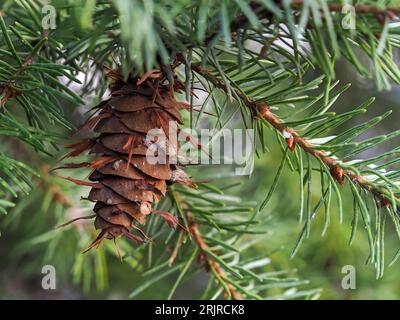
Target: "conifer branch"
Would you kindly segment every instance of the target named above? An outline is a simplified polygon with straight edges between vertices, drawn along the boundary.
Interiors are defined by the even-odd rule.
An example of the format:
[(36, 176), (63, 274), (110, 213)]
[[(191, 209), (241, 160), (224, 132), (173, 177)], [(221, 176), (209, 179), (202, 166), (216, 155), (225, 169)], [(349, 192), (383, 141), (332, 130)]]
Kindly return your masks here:
[[(9, 83), (2, 83), (4, 84), (0, 84), (0, 93), (4, 95), (2, 97), (0, 100), (0, 107), (1, 107), (6, 103), (7, 103), (9, 99), (16, 97), (21, 94), (17, 90), (12, 87)], [(19, 75), (24, 71), (27, 66), (33, 62), (33, 57), (34, 56), (30, 55), (15, 72), (14, 76), (18, 76)]]
[[(373, 14), (380, 21), (382, 21), (382, 16), (391, 18), (389, 19), (394, 19), (400, 12), (400, 6), (389, 6), (384, 9), (382, 9), (376, 6), (364, 4), (353, 5), (356, 14)], [(260, 20), (273, 17), (273, 13), (257, 2), (251, 2), (249, 6), (257, 16)], [(231, 22), (230, 27), (231, 32), (234, 33), (240, 29), (244, 28), (248, 22), (248, 18), (245, 14), (241, 14)], [(328, 9), (331, 13), (340, 13), (343, 11), (344, 5), (336, 3), (327, 3)], [(292, 0), (290, 7), (294, 10), (298, 11), (303, 9), (304, 4), (304, 0)], [(217, 33), (207, 36), (206, 39), (206, 43), (212, 40)], [(282, 8), (282, 1), (281, 0), (277, 5)]]
[[(392, 12), (396, 14), (400, 13), (400, 7), (396, 6), (389, 6), (384, 9), (382, 9), (376, 6), (365, 4), (358, 4), (353, 6), (356, 13), (363, 14), (375, 14), (382, 15), (380, 14), (391, 15)], [(342, 12), (344, 5), (337, 3), (328, 3), (328, 8), (330, 12)], [(290, 6), (294, 9), (302, 9), (304, 2), (303, 0), (293, 0)]]
[[(186, 214), (184, 216), (187, 221), (188, 227), (188, 232), (193, 238), (194, 243), (196, 244), (200, 251), (198, 258), (199, 263), (204, 262), (201, 260), (205, 260), (206, 264), (205, 269), (208, 271), (213, 270), (211, 271), (215, 274), (218, 281), (222, 282), (222, 286), (225, 291), (226, 296), (231, 297), (236, 300), (241, 300), (243, 299), (242, 295), (238, 292), (232, 284), (226, 283), (224, 279), (228, 276), (227, 274), (218, 262), (210, 256), (209, 252), (212, 250), (202, 235), (200, 231), (200, 224), (196, 222), (194, 217), (188, 210), (191, 208), (188, 208), (187, 204), (182, 204), (178, 196), (171, 196), (172, 200), (175, 204), (178, 207), (186, 210)], [(179, 243), (181, 240), (179, 235), (177, 246), (174, 250), (169, 260), (169, 266), (171, 266), (177, 255), (177, 251), (180, 245)]]
[[(324, 150), (318, 150), (314, 148), (313, 144), (296, 132), (294, 129), (283, 124), (279, 116), (270, 111), (270, 106), (265, 102), (252, 100), (241, 91), (234, 88), (235, 96), (239, 98), (251, 111), (255, 117), (261, 117), (275, 129), (286, 137), (286, 142), (290, 150), (293, 151), (296, 146), (300, 147), (303, 151), (322, 161), (329, 169), (332, 176), (340, 185), (343, 185), (346, 177), (351, 181), (372, 194), (375, 198), (380, 206), (391, 205), (391, 199), (381, 191), (376, 188), (373, 184), (366, 181), (364, 177), (349, 169), (342, 168), (339, 160), (331, 156)], [(205, 78), (218, 88), (226, 92), (226, 85), (223, 80), (215, 76), (208, 70), (197, 64), (192, 64), (192, 70), (193, 70)]]
[[(361, 75), (375, 77), (378, 89), (390, 87), (391, 79), (400, 86), (400, 72), (392, 52), (400, 47), (397, 23), (390, 23), (400, 12), (400, 7), (388, 6), (376, 7), (373, 2), (359, 1), (353, 7), (357, 15), (356, 30), (341, 28), (344, 5), (341, 1), (266, 0), (232, 1), (154, 2), (154, 6), (128, 0), (92, 2), (94, 7), (81, 10), (81, 1), (70, 1), (68, 6), (54, 4), (57, 10), (57, 28), (63, 32), (44, 32), (40, 22), (42, 2), (34, 0), (9, 3), (6, 22), (2, 22), (0, 101), (0, 135), (14, 137), (49, 155), (49, 146), (58, 147), (62, 128), (71, 129), (70, 105), (77, 105), (92, 92), (100, 99), (108, 86), (108, 80), (98, 72), (106, 65), (119, 65), (124, 79), (133, 80), (124, 92), (122, 80), (119, 93), (108, 102), (100, 104), (98, 110), (104, 111), (99, 138), (75, 144), (71, 157), (88, 148), (105, 155), (92, 163), (65, 164), (66, 169), (89, 167), (104, 170), (90, 173), (91, 183), (68, 177), (78, 185), (91, 185), (94, 191), (86, 198), (95, 201), (96, 227), (102, 231), (93, 246), (105, 237), (114, 238), (122, 235), (140, 243), (148, 240), (147, 235), (173, 249), (172, 254), (162, 246), (154, 247), (139, 244), (134, 251), (148, 250), (148, 269), (143, 275), (148, 278), (131, 293), (132, 298), (168, 275), (179, 273), (168, 297), (173, 297), (177, 287), (203, 268), (210, 272), (209, 284), (203, 294), (204, 298), (270, 298), (270, 288), (294, 288), (275, 298), (296, 298), (313, 294), (295, 290), (303, 282), (290, 278), (272, 276), (264, 267), (271, 262), (263, 250), (261, 259), (243, 252), (260, 239), (251, 234), (263, 234), (268, 230), (260, 213), (274, 193), (287, 164), (299, 172), (300, 220), (306, 222), (292, 254), (309, 234), (312, 219), (325, 207), (325, 233), (330, 221), (331, 196), (337, 194), (341, 222), (342, 202), (339, 186), (349, 180), (354, 202), (354, 219), (350, 243), (354, 239), (359, 215), (363, 218), (371, 253), (368, 262), (374, 264), (379, 278), (384, 272), (384, 213), (389, 212), (400, 238), (398, 215), (400, 172), (390, 166), (399, 165), (400, 147), (368, 159), (346, 161), (356, 155), (399, 135), (400, 131), (359, 142), (356, 138), (386, 117), (389, 113), (352, 127), (352, 117), (367, 112), (369, 101), (351, 111), (338, 114), (327, 112), (346, 87), (336, 90), (335, 63), (340, 56), (349, 61)], [(209, 185), (187, 190), (190, 181), (182, 178), (183, 186), (176, 185), (177, 197), (169, 201), (163, 196), (176, 173), (157, 167), (138, 169), (141, 149), (139, 137), (149, 130), (155, 105), (162, 124), (173, 118), (184, 124), (178, 109), (189, 109), (170, 97), (166, 87), (161, 89), (157, 74), (145, 71), (162, 68), (169, 85), (182, 74), (172, 72), (179, 64), (184, 64), (185, 84), (176, 80), (174, 89), (185, 90), (188, 100), (197, 84), (210, 94), (198, 110), (197, 121), (206, 115), (209, 106), (215, 109), (216, 127), (225, 128), (224, 120), (227, 102), (219, 96), (224, 93), (238, 102), (245, 127), (255, 129), (255, 154), (265, 149), (268, 138), (261, 124), (271, 127), (286, 151), (269, 192), (261, 205), (243, 198), (225, 194), (230, 186)], [(22, 163), (6, 156), (1, 149), (0, 155), (0, 214), (13, 205), (7, 198), (32, 190), (51, 195), (51, 202), (64, 210), (73, 205), (60, 183), (48, 188), (35, 188), (30, 177), (37, 174)], [(315, 196), (314, 170), (321, 173), (321, 199), (316, 203)], [(132, 89), (148, 77), (132, 79), (144, 73), (155, 82), (133, 94)], [(321, 71), (319, 76), (308, 82), (301, 81), (309, 66)], [(74, 276), (90, 279), (92, 272), (83, 272), (77, 258)], [(324, 136), (346, 122), (351, 128), (332, 137)], [(373, 71), (360, 61), (358, 51), (365, 53), (373, 64)], [(14, 103), (25, 111), (28, 124), (21, 120)], [(123, 239), (121, 248), (128, 259), (131, 246)], [(95, 263), (99, 271), (103, 282), (105, 263)], [(83, 86), (79, 88), (69, 86), (60, 76)], [(133, 164), (128, 177), (123, 176), (120, 167), (129, 168)], [(260, 122), (258, 127), (248, 123), (249, 115)], [(57, 134), (50, 132), (48, 125), (57, 125)], [(143, 238), (127, 232), (132, 226)], [(146, 129), (137, 134), (136, 125), (145, 125)], [(107, 153), (120, 155), (118, 161)], [(36, 199), (28, 197), (17, 204)], [(44, 239), (57, 239), (46, 233)], [(85, 73), (84, 83), (77, 79)], [(400, 257), (400, 249), (391, 263)], [(139, 229), (147, 221), (146, 230)], [(151, 202), (158, 206), (151, 211)], [(174, 230), (166, 229), (164, 221)], [(316, 96), (307, 94), (319, 90)], [(146, 108), (139, 110), (144, 100)], [(231, 178), (222, 173), (219, 178)], [(184, 231), (174, 231), (178, 225)], [(186, 241), (188, 233), (193, 241)], [(81, 242), (90, 241), (88, 235)], [(291, 161), (297, 159), (297, 168)], [(137, 121), (140, 113), (144, 120)], [(116, 204), (108, 203), (111, 197)]]
[[(218, 276), (222, 280), (227, 277), (226, 273), (217, 261), (216, 261), (209, 256), (208, 253), (211, 249), (210, 248), (202, 236), (199, 229), (199, 225), (194, 221), (191, 215), (188, 215), (189, 225), (189, 230), (194, 239), (195, 242), (201, 251), (201, 255), (206, 258), (207, 264), (208, 262), (208, 267), (212, 269)], [(226, 282), (224, 286), (227, 290), (226, 294), (232, 297), (236, 300), (240, 300), (243, 299), (241, 295), (234, 287), (234, 286)]]

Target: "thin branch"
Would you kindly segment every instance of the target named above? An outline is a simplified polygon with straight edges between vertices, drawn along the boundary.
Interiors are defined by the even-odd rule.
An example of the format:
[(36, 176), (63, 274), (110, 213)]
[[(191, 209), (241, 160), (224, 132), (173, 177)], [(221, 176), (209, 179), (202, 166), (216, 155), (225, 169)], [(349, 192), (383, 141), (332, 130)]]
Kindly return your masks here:
[[(239, 90), (233, 89), (235, 91), (235, 95), (250, 109), (255, 116), (260, 116), (272, 126), (276, 130), (288, 137), (286, 139), (289, 149), (293, 151), (296, 145), (300, 147), (305, 152), (319, 159), (328, 167), (333, 178), (341, 185), (344, 185), (345, 177), (346, 176), (354, 183), (358, 185), (362, 188), (373, 194), (381, 206), (391, 205), (391, 199), (383, 193), (377, 188), (373, 186), (362, 176), (351, 170), (341, 168), (339, 160), (328, 155), (326, 151), (314, 149), (314, 145), (300, 135), (293, 129), (283, 124), (279, 116), (270, 111), (269, 105), (265, 102), (255, 101), (252, 100)], [(192, 64), (192, 69), (219, 88), (226, 92), (226, 86), (223, 80), (212, 74), (208, 69), (204, 68), (197, 64)]]
[[(388, 6), (384, 10), (372, 5), (360, 4), (358, 5), (353, 5), (356, 14), (374, 14), (376, 18), (380, 23), (384, 22), (386, 16), (390, 19), (395, 19), (396, 15), (400, 14), (400, 6)], [(270, 19), (273, 17), (273, 13), (257, 2), (251, 2), (249, 5), (252, 10), (260, 20), (266, 19)], [(240, 14), (231, 21), (230, 26), (231, 35), (233, 36), (237, 31), (246, 27), (249, 21), (245, 14)], [(331, 12), (341, 13), (345, 5), (334, 3), (329, 3), (327, 9)], [(204, 44), (207, 44), (213, 40), (220, 32), (221, 25), (218, 25), (215, 31), (212, 32), (205, 37)], [(291, 7), (294, 11), (302, 10), (304, 4), (304, 0), (292, 0)], [(277, 3), (278, 7), (282, 7), (282, 0)], [(193, 48), (194, 46), (188, 46)]]
[[(0, 91), (3, 95), (3, 96), (0, 101), (0, 107), (4, 105), (6, 102), (12, 98), (16, 97), (21, 94), (11, 86), (10, 80), (9, 83), (1, 84), (0, 85)], [(28, 57), (19, 68), (15, 71), (15, 75), (13, 76), (17, 76), (19, 75), (24, 71), (27, 66), (33, 62), (33, 58), (32, 56), (28, 56)]]
[[(189, 234), (193, 239), (195, 243), (200, 249), (200, 253), (199, 258), (205, 258), (208, 264), (208, 267), (212, 269), (222, 282), (227, 277), (226, 273), (217, 261), (210, 257), (208, 253), (211, 249), (203, 238), (200, 231), (200, 225), (196, 223), (196, 222), (190, 212), (187, 212), (185, 216), (188, 224), (188, 228)], [(234, 286), (228, 283), (224, 282), (223, 285), (224, 289), (228, 292), (225, 293), (237, 300), (241, 300), (243, 299), (240, 293), (236, 290)], [(178, 197), (174, 196), (172, 200), (177, 207), (184, 207), (186, 204), (181, 204)], [(177, 253), (173, 253), (169, 261), (170, 264), (176, 257)], [(198, 259), (200, 263), (201, 259)]]
[[(213, 269), (218, 276), (222, 279), (226, 278), (227, 276), (226, 272), (223, 269), (218, 262), (217, 262), (208, 256), (207, 252), (211, 250), (203, 238), (199, 230), (199, 226), (193, 219), (190, 215), (188, 215), (189, 225), (189, 230), (193, 237), (195, 242), (198, 246), (201, 251), (201, 254), (205, 256), (207, 260), (209, 267)], [(237, 292), (234, 286), (228, 283), (225, 283), (225, 287), (229, 290), (228, 294), (229, 294), (236, 300), (242, 300), (243, 298), (239, 292)]]
[[(382, 9), (378, 7), (373, 5), (361, 4), (356, 4), (358, 5), (353, 5), (355, 12), (361, 14), (381, 14), (400, 13), (400, 7), (396, 6), (389, 6), (384, 9)], [(329, 11), (334, 12), (342, 12), (344, 5), (336, 3), (329, 3), (328, 6)], [(291, 7), (294, 9), (302, 9), (304, 2), (303, 0), (292, 0)]]
[[(384, 16), (388, 16), (390, 19), (394, 19), (397, 14), (400, 14), (400, 6), (389, 6), (384, 9), (382, 9), (372, 5), (359, 4), (353, 6), (356, 14), (374, 14), (380, 21), (380, 17)], [(259, 19), (271, 18), (273, 15), (272, 13), (260, 4), (256, 2), (251, 2), (250, 6), (253, 11)], [(231, 32), (235, 32), (240, 29), (244, 28), (248, 24), (248, 20), (247, 15), (241, 14), (232, 21), (230, 25)], [(328, 4), (328, 8), (330, 12), (334, 12), (341, 13), (345, 5), (334, 3)], [(291, 4), (291, 8), (296, 11), (298, 10), (302, 10), (304, 4), (304, 0), (292, 0)], [(215, 34), (212, 34), (206, 38), (206, 42), (212, 39)], [(280, 7), (282, 7), (282, 1), (276, 4)]]

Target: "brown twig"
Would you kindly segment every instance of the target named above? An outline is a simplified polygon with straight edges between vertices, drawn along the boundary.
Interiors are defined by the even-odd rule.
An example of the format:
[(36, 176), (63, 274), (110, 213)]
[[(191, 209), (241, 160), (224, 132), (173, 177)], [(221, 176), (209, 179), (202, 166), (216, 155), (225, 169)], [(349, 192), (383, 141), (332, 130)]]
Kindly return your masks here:
[[(389, 6), (384, 9), (381, 9), (376, 6), (364, 4), (358, 4), (353, 6), (356, 13), (363, 14), (385, 14), (396, 13), (396, 14), (400, 13), (400, 7)], [(342, 12), (344, 5), (336, 3), (329, 3), (328, 6), (329, 11), (334, 12)], [(304, 2), (303, 0), (292, 0), (291, 7), (296, 10), (298, 9), (302, 9)]]
[(168, 265), (170, 268), (176, 259), (178, 255), (180, 249), (183, 243), (184, 236), (184, 232), (182, 231), (180, 231), (179, 234), (178, 239), (174, 248), (168, 261)]
[[(205, 258), (208, 264), (209, 268), (212, 268), (215, 273), (222, 279), (226, 278), (227, 276), (226, 272), (223, 269), (218, 262), (209, 257), (207, 253), (210, 249), (210, 248), (203, 238), (201, 234), (199, 229), (199, 225), (194, 221), (190, 214), (188, 216), (189, 230), (195, 242), (201, 251), (201, 255)], [(234, 286), (228, 283), (225, 283), (225, 288), (230, 292), (225, 292), (236, 300), (241, 300), (243, 299), (242, 295), (238, 292)]]
[[(3, 93), (3, 96), (0, 101), (0, 107), (1, 107), (10, 99), (18, 96), (21, 94), (16, 89), (12, 87), (12, 81), (8, 80), (8, 83), (2, 84), (0, 84), (0, 93)], [(14, 76), (17, 76), (21, 74), (26, 68), (29, 65), (33, 62), (34, 57), (31, 53), (25, 60), (22, 64), (15, 72)]]
[[(387, 17), (390, 19), (396, 18), (396, 15), (400, 13), (400, 7), (396, 6), (391, 6), (381, 9), (375, 6), (363, 4), (353, 5), (356, 14), (374, 14), (377, 19), (381, 22), (383, 17)], [(251, 2), (250, 6), (252, 10), (257, 16), (260, 20), (269, 18), (273, 17), (273, 14), (263, 6), (256, 2)], [(231, 32), (234, 33), (239, 30), (244, 28), (248, 23), (248, 19), (245, 14), (241, 14), (231, 21), (230, 28)], [(328, 6), (328, 10), (331, 12), (341, 13), (345, 5), (334, 3), (329, 3)], [(291, 4), (291, 8), (296, 11), (303, 9), (304, 1), (302, 0), (292, 0)], [(205, 42), (206, 43), (210, 42), (219, 32), (219, 30), (216, 32), (211, 34), (206, 37)], [(278, 7), (282, 7), (282, 1), (275, 1)]]
[[(368, 184), (363, 177), (350, 170), (345, 170), (341, 168), (337, 159), (329, 156), (325, 151), (314, 149), (312, 144), (306, 139), (302, 137), (293, 129), (284, 125), (276, 114), (272, 113), (268, 104), (264, 102), (253, 101), (246, 96), (239, 90), (235, 90), (236, 94), (255, 115), (259, 114), (271, 125), (279, 132), (285, 133), (290, 137), (285, 139), (289, 147), (292, 151), (297, 145), (306, 152), (321, 160), (330, 170), (331, 174), (340, 184), (344, 184), (345, 176), (361, 187), (374, 195), (381, 205), (387, 205), (392, 202), (388, 197), (379, 190)], [(396, 15), (400, 13), (400, 7), (391, 6), (381, 9), (373, 5), (360, 4), (352, 6), (357, 14), (373, 14), (380, 22), (384, 16), (390, 19), (394, 19)], [(208, 70), (203, 68), (198, 65), (192, 65), (192, 69), (210, 80), (214, 85), (225, 91), (226, 87), (222, 79), (219, 79), (212, 75)], [(230, 26), (232, 34), (240, 29), (245, 27), (248, 21), (246, 16), (243, 13), (233, 20)], [(250, 6), (259, 19), (267, 18), (273, 15), (260, 4), (255, 2), (251, 2)], [(341, 4), (331, 3), (327, 5), (330, 12), (342, 12), (344, 6)], [(291, 4), (292, 10), (301, 10), (304, 4), (304, 0), (292, 0)], [(276, 1), (277, 5), (281, 7), (282, 1)], [(206, 41), (212, 39), (213, 35), (206, 37)]]
[[(2, 106), (9, 100), (20, 95), (20, 92), (13, 88), (10, 82), (9, 83), (3, 84), (0, 85), (0, 93), (3, 93), (3, 96), (0, 101), (0, 107)], [(19, 69), (16, 70), (15, 74), (16, 76), (20, 74), (26, 67), (28, 65), (33, 62), (31, 57), (29, 57), (22, 65)]]
[[(208, 272), (211, 268), (220, 279), (220, 281), (224, 281), (227, 276), (226, 272), (223, 269), (218, 262), (213, 259), (208, 253), (211, 249), (206, 242), (202, 236), (200, 230), (200, 226), (194, 219), (190, 212), (186, 211), (185, 217), (186, 215), (188, 229), (188, 233), (200, 250), (200, 254), (198, 256), (198, 262), (200, 263), (204, 262), (208, 263), (205, 266)], [(236, 300), (241, 300), (243, 299), (241, 295), (234, 286), (229, 283), (224, 282), (225, 294), (231, 297)], [(176, 258), (178, 251), (181, 246), (181, 242), (184, 238), (180, 239), (183, 233), (181, 233), (178, 240), (177, 244), (169, 260), (169, 264), (172, 265), (172, 264)], [(176, 205), (182, 207), (183, 209), (187, 209), (187, 205), (183, 203), (181, 204), (177, 195), (173, 195), (172, 198)]]
[[(351, 170), (341, 168), (339, 161), (336, 158), (329, 156), (327, 152), (322, 150), (316, 150), (313, 144), (299, 134), (294, 129), (283, 124), (279, 116), (270, 111), (270, 107), (266, 102), (254, 101), (252, 100), (239, 90), (234, 90), (236, 95), (252, 112), (256, 116), (260, 116), (275, 129), (286, 136), (286, 141), (290, 150), (293, 151), (296, 145), (309, 154), (320, 160), (328, 167), (333, 178), (341, 185), (343, 185), (345, 181), (345, 176), (353, 182), (374, 195), (380, 205), (383, 206), (391, 204), (391, 200), (386, 195), (366, 181), (362, 176)], [(215, 76), (208, 70), (197, 64), (192, 64), (192, 69), (199, 74), (211, 82), (215, 86), (222, 90), (226, 91), (226, 86), (223, 80)]]
[(8, 100), (14, 97), (18, 96), (18, 92), (11, 87), (11, 86), (7, 84), (8, 85), (0, 85), (0, 93), (4, 94), (3, 95), (0, 100), (0, 107), (4, 105)]
[[(400, 7), (391, 6), (381, 9), (372, 5), (361, 4), (353, 6), (356, 14), (374, 14), (375, 18), (382, 24), (384, 24), (385, 18), (395, 19), (396, 15), (400, 14)], [(273, 18), (273, 13), (257, 2), (250, 2), (249, 6), (254, 13), (255, 13), (259, 20), (268, 19)], [(230, 29), (231, 35), (233, 38), (237, 31), (246, 27), (249, 21), (245, 14), (240, 14), (230, 22)], [(345, 5), (334, 3), (329, 3), (327, 9), (331, 12), (341, 13)], [(215, 31), (207, 35), (204, 40), (204, 44), (210, 43), (215, 37), (219, 35), (221, 26), (217, 25)], [(295, 12), (302, 9), (304, 4), (304, 0), (292, 0), (291, 7)], [(278, 7), (282, 7), (282, 1), (275, 1)], [(381, 33), (374, 34), (379, 38)], [(306, 28), (311, 28), (309, 23)]]

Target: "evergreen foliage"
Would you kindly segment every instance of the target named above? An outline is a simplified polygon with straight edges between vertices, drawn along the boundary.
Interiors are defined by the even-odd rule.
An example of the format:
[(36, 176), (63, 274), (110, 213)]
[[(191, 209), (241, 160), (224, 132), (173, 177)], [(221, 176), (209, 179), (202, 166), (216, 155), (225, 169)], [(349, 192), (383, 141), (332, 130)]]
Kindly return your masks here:
[[(144, 279), (136, 285), (129, 297), (136, 297), (156, 282), (173, 274), (174, 281), (166, 297), (173, 298), (178, 287), (205, 268), (210, 274), (209, 282), (200, 298), (266, 299), (317, 297), (319, 290), (303, 286), (307, 282), (288, 275), (286, 271), (265, 271), (264, 267), (271, 262), (267, 256), (253, 256), (251, 249), (268, 230), (268, 205), (284, 170), (291, 170), (298, 186), (299, 220), (303, 227), (297, 241), (293, 241), (292, 257), (301, 249), (301, 245), (311, 233), (314, 219), (317, 215), (325, 215), (323, 234), (329, 230), (331, 219), (350, 214), (342, 198), (349, 193), (354, 200), (350, 246), (362, 225), (369, 244), (367, 263), (374, 266), (377, 278), (382, 277), (386, 265), (384, 251), (385, 227), (400, 237), (399, 205), (400, 195), (399, 146), (368, 157), (368, 152), (398, 137), (400, 130), (377, 136), (366, 136), (367, 130), (382, 124), (391, 112), (384, 113), (358, 125), (347, 127), (374, 106), (374, 98), (368, 98), (340, 113), (332, 111), (342, 93), (351, 90), (350, 84), (340, 84), (335, 75), (335, 64), (342, 58), (362, 76), (373, 78), (380, 91), (400, 84), (400, 71), (394, 60), (400, 44), (399, 1), (354, 1), (355, 28), (345, 29), (342, 22), (350, 17), (344, 1), (307, 0), (257, 1), (164, 0), (158, 1), (120, 0), (110, 1), (52, 0), (57, 15), (55, 29), (43, 29), (44, 5), (40, 0), (2, 1), (0, 23), (0, 135), (7, 145), (0, 154), (0, 213), (7, 213), (18, 197), (25, 197), (38, 183), (46, 186), (48, 201), (55, 200), (61, 207), (53, 222), (61, 223), (67, 220), (65, 212), (78, 209), (78, 191), (69, 199), (60, 191), (75, 187), (48, 175), (49, 168), (39, 166), (43, 162), (56, 166), (55, 160), (66, 154), (61, 145), (73, 139), (68, 134), (84, 121), (82, 116), (74, 125), (67, 115), (94, 100), (98, 102), (107, 92), (110, 71), (119, 68), (125, 78), (132, 72), (138, 77), (152, 69), (163, 69), (171, 84), (178, 78), (186, 85), (179, 99), (190, 104), (189, 111), (184, 111), (185, 124), (197, 130), (204, 123), (219, 130), (229, 127), (233, 121), (242, 127), (256, 130), (254, 157), (280, 157), (280, 165), (271, 186), (265, 186), (265, 199), (258, 204), (228, 194), (234, 185), (226, 180), (232, 173), (224, 170), (209, 183), (200, 183), (197, 191), (174, 185), (169, 190), (168, 197), (159, 203), (158, 209), (176, 213), (184, 228), (170, 231), (159, 217), (152, 217), (145, 230), (156, 245), (144, 243), (134, 248), (127, 240), (120, 243), (125, 262), (144, 275)], [(94, 275), (100, 287), (104, 286), (107, 276), (104, 252), (115, 254), (111, 243), (104, 244), (104, 248), (83, 257), (78, 251), (88, 245), (90, 229), (80, 225), (77, 230), (80, 242), (74, 252), (74, 278), (87, 286)], [(29, 240), (30, 244), (50, 242), (49, 256), (55, 256), (62, 242), (73, 241), (72, 230), (49, 230), (54, 225), (48, 225), (47, 232)], [(272, 134), (282, 153), (270, 152), (266, 142)], [(203, 181), (201, 169), (190, 168), (193, 181)], [(21, 155), (16, 146), (35, 152), (32, 158)], [(400, 256), (399, 248), (389, 263), (393, 265)], [(86, 270), (93, 262), (96, 268), (92, 275)], [(157, 246), (172, 248), (154, 254)], [(202, 100), (194, 97), (199, 91), (206, 97)], [(32, 180), (41, 171), (42, 178)]]

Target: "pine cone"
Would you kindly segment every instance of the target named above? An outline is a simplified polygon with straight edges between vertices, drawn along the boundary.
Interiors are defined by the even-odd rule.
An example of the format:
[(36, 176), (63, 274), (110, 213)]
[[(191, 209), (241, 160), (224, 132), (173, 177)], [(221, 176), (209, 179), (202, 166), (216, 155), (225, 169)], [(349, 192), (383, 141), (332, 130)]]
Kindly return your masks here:
[[(67, 164), (63, 168), (89, 167), (93, 170), (89, 176), (89, 182), (66, 178), (71, 181), (92, 187), (87, 199), (94, 202), (95, 222), (96, 229), (101, 230), (97, 238), (88, 247), (85, 251), (89, 250), (100, 243), (104, 239), (114, 239), (123, 235), (137, 242), (143, 242), (147, 237), (139, 226), (144, 225), (149, 214), (157, 214), (164, 218), (171, 227), (176, 227), (179, 223), (177, 218), (167, 212), (153, 210), (154, 204), (162, 198), (167, 193), (167, 186), (174, 182), (191, 185), (190, 181), (186, 174), (169, 161), (171, 156), (177, 157), (179, 146), (177, 142), (169, 141), (169, 130), (172, 123), (176, 128), (182, 121), (179, 109), (186, 108), (186, 105), (175, 100), (173, 87), (162, 84), (164, 80), (161, 73), (148, 73), (146, 79), (133, 79), (129, 83), (125, 83), (118, 79), (111, 87), (111, 98), (102, 102), (96, 107), (96, 115), (89, 118), (80, 130), (94, 129), (100, 135), (95, 139), (87, 139), (75, 144), (69, 145), (75, 149), (66, 156), (74, 157), (89, 149), (89, 154), (101, 155), (91, 163), (73, 164)], [(163, 149), (158, 148), (156, 152), (166, 152), (166, 163), (150, 163), (146, 155), (153, 154), (149, 149), (155, 146), (157, 138), (153, 137), (154, 141), (149, 140), (148, 132), (154, 129), (162, 130), (165, 134), (166, 144)], [(132, 228), (137, 231), (136, 235), (131, 232)]]

